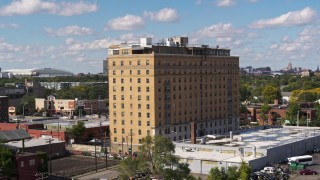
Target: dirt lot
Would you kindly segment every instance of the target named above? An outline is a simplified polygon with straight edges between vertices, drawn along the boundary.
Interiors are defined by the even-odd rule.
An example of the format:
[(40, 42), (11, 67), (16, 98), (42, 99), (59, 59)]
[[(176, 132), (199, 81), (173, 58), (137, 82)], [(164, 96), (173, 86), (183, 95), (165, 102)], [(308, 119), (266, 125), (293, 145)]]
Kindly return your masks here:
[[(87, 172), (94, 171), (95, 169), (95, 158), (93, 157), (78, 155), (73, 155), (71, 156), (52, 160), (52, 174), (65, 177), (69, 177), (74, 176), (79, 174), (83, 174)], [(101, 169), (106, 167), (105, 159), (101, 158), (97, 158), (97, 165), (98, 169)], [(108, 159), (108, 167), (118, 164), (119, 161), (111, 160)]]
[(320, 180), (320, 157), (320, 153), (315, 153), (317, 154), (312, 154), (313, 158), (314, 164), (310, 166), (307, 166), (306, 169), (311, 169), (317, 171), (319, 174), (317, 175), (307, 175), (305, 176), (297, 174), (299, 173), (290, 174), (290, 179), (297, 180)]

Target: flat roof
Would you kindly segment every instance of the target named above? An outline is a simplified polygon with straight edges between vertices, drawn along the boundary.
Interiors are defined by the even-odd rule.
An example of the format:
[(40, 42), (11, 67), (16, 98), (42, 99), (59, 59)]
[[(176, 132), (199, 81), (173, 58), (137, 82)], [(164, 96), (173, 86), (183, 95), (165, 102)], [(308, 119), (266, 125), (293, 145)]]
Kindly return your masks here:
[[(38, 146), (47, 145), (49, 144), (48, 140), (50, 139), (48, 138), (37, 138), (35, 139), (25, 140), (25, 148), (30, 147)], [(6, 145), (17, 148), (22, 148), (22, 141), (12, 141), (4, 144)], [(64, 141), (58, 141), (60, 140), (53, 138), (49, 138), (52, 140), (51, 143), (52, 144), (60, 143), (64, 143)]]
[[(182, 157), (180, 158), (197, 159), (215, 161), (235, 162), (239, 163), (243, 160), (248, 161), (259, 158), (266, 155), (266, 149), (291, 143), (296, 141), (300, 141), (306, 139), (316, 136), (320, 136), (320, 127), (284, 127), (282, 128), (272, 128), (260, 130), (256, 129), (249, 129), (248, 131), (242, 132), (237, 135), (233, 135), (233, 141), (230, 140), (229, 136), (226, 136), (226, 138), (211, 139), (206, 141), (206, 144), (190, 144), (190, 141), (176, 142), (175, 155)], [(253, 150), (248, 150), (247, 148), (251, 148), (256, 146), (256, 157), (253, 157), (253, 155), (249, 155), (242, 156), (240, 153), (239, 148), (246, 148), (246, 152), (253, 152)], [(185, 148), (189, 149), (187, 152)]]

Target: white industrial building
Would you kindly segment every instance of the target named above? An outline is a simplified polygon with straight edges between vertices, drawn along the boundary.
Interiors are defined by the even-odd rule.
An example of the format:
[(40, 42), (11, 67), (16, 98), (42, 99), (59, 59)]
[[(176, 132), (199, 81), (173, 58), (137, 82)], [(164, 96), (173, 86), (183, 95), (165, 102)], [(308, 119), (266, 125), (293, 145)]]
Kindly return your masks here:
[[(238, 166), (243, 161), (244, 161), (250, 164), (254, 170), (260, 169), (270, 163), (278, 162), (280, 160), (284, 160), (289, 157), (306, 154), (307, 152), (311, 152), (320, 147), (320, 129), (316, 127), (285, 127), (281, 128), (257, 129), (252, 129), (235, 134), (230, 132), (230, 135), (224, 137), (220, 135), (215, 137), (211, 135), (205, 138), (197, 139), (197, 144), (191, 144), (190, 141), (175, 142), (176, 146), (175, 154), (181, 158), (181, 161), (188, 163), (192, 173), (209, 174), (210, 169), (214, 167), (222, 167), (227, 168), (231, 166)], [(205, 144), (200, 144), (203, 143), (206, 138)]]

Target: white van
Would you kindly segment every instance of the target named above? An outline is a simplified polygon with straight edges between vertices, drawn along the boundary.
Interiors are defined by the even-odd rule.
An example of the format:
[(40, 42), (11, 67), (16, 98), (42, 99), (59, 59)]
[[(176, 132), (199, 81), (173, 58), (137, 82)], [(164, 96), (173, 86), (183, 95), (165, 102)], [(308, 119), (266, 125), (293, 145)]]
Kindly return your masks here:
[(273, 174), (275, 172), (275, 168), (273, 167), (264, 167), (264, 169), (260, 171), (263, 172), (270, 174)]

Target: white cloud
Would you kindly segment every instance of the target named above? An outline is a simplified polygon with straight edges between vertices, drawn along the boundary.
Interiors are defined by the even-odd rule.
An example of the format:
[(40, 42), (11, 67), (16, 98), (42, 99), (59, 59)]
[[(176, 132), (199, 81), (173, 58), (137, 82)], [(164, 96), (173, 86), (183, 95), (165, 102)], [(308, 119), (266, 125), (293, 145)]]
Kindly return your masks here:
[(258, 21), (251, 24), (250, 27), (255, 28), (264, 28), (282, 26), (289, 26), (302, 25), (307, 24), (311, 22), (315, 19), (316, 15), (316, 11), (309, 7), (307, 7), (299, 11), (292, 11), (274, 18), (270, 19), (263, 19)]
[(96, 4), (84, 3), (86, 2), (80, 1), (82, 2), (74, 3), (69, 3), (71, 2), (65, 3), (61, 3), (59, 12), (58, 13), (59, 15), (64, 16), (80, 15), (81, 14), (93, 12), (97, 11), (98, 8)]
[(179, 16), (176, 10), (171, 8), (164, 8), (156, 12), (150, 12), (146, 11), (144, 12), (144, 16), (151, 19), (152, 20), (160, 22), (177, 22), (179, 20)]
[(101, 50), (105, 50), (111, 45), (118, 44), (122, 43), (119, 40), (111, 39), (110, 38), (102, 39), (95, 40), (91, 42), (80, 42), (75, 40), (71, 38), (68, 38), (65, 42), (68, 46), (68, 50), (73, 51), (84, 51)]
[(216, 0), (216, 6), (221, 7), (229, 7), (235, 5), (235, 1), (233, 0)]
[(232, 37), (240, 35), (244, 33), (244, 30), (242, 29), (235, 29), (231, 23), (224, 24), (220, 23), (221, 24), (214, 25), (207, 27), (205, 27), (201, 29), (196, 32), (196, 35), (201, 37), (202, 38), (210, 37), (221, 38)]
[(144, 22), (142, 18), (138, 16), (127, 14), (129, 15), (123, 16), (125, 17), (120, 17), (110, 20), (107, 25), (106, 30), (110, 29), (115, 30), (131, 30), (143, 28), (145, 26)]
[(13, 23), (10, 23), (6, 24), (0, 24), (0, 29), (9, 28), (19, 28), (20, 26), (20, 25)]
[(49, 35), (54, 36), (65, 36), (82, 35), (89, 35), (93, 33), (93, 30), (87, 27), (81, 27), (74, 25), (73, 26), (69, 26), (55, 30), (50, 28), (45, 28), (45, 30)]
[(55, 3), (51, 1), (39, 0), (16, 0), (6, 6), (0, 8), (0, 15), (4, 16), (19, 15), (26, 15), (43, 12), (44, 13), (57, 14), (63, 16), (67, 16), (78, 15), (86, 13), (93, 12), (97, 10), (97, 8), (96, 4), (92, 4), (83, 2), (74, 3), (66, 2)]

